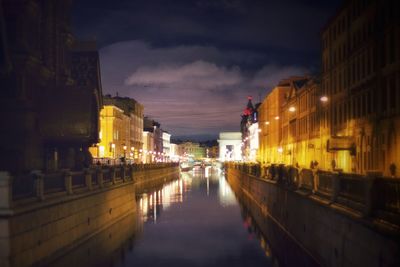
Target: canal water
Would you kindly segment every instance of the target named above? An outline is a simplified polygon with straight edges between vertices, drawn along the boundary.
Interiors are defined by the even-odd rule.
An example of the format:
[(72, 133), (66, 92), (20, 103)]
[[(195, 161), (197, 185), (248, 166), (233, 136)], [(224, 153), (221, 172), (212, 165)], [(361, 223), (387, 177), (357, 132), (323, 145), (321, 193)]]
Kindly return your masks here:
[(125, 260), (115, 266), (255, 266), (272, 266), (270, 254), (266, 249), (265, 242), (260, 240), (252, 230), (249, 218), (244, 218), (235, 196), (220, 171), (216, 169), (207, 168), (182, 174), (180, 179), (169, 184), (160, 189), (141, 196), (138, 202), (144, 224), (141, 236), (136, 239), (134, 249), (126, 256)]
[(273, 252), (267, 238), (262, 235), (249, 212), (238, 201), (220, 169), (208, 168), (182, 173), (179, 179), (137, 196), (137, 203), (139, 215), (135, 220), (129, 218), (107, 230), (93, 241), (87, 243), (50, 265), (53, 266), (149, 266), (153, 267), (162, 266), (172, 266), (176, 267), (185, 266), (249, 266), (253, 267), (262, 266), (284, 266), (286, 261), (278, 260)]

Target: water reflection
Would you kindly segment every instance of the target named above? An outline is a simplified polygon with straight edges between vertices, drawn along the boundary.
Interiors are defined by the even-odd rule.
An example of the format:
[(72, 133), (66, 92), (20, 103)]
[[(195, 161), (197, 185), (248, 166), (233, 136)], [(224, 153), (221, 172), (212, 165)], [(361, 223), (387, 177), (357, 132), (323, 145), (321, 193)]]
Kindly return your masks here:
[[(270, 223), (265, 223), (261, 227), (257, 226), (256, 219), (264, 218), (261, 212), (254, 211), (244, 199), (240, 204), (220, 169), (207, 168), (181, 174), (179, 179), (152, 191), (138, 196), (137, 203), (139, 216), (136, 223), (133, 219), (126, 220), (120, 224), (116, 224), (91, 242), (68, 255), (63, 260), (52, 266), (172, 266), (176, 267), (183, 266), (255, 266), (308, 266), (306, 261), (301, 261), (297, 264), (295, 256), (289, 260), (284, 259), (296, 248), (285, 237), (281, 237), (279, 231)], [(278, 243), (281, 247), (271, 244)]]
[(162, 211), (166, 211), (173, 203), (179, 203), (183, 202), (186, 193), (190, 191), (191, 185), (191, 179), (188, 179), (188, 175), (184, 173), (179, 180), (174, 181), (169, 183), (165, 185), (161, 188), (151, 193), (143, 193), (140, 197), (138, 201), (139, 210), (140, 214), (143, 219), (143, 222), (157, 222), (157, 217)]
[[(172, 182), (153, 192), (141, 195), (138, 200), (138, 204), (144, 224), (142, 235), (136, 240), (134, 250), (125, 256), (125, 262), (135, 266), (271, 266), (269, 259), (258, 238), (250, 231), (243, 220), (239, 204), (220, 170), (207, 167), (203, 169), (199, 169), (186, 173), (182, 173), (179, 180)], [(126, 266), (122, 264), (116, 266)]]

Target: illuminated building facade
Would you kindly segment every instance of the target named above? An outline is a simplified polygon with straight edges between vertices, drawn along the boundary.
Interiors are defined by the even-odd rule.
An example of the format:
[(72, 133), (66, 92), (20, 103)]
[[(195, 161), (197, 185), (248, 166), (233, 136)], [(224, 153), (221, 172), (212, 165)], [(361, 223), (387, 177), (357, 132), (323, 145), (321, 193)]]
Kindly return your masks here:
[(219, 135), (218, 144), (219, 142), (219, 160), (222, 161), (242, 161), (242, 133), (240, 132), (221, 132)]
[(104, 107), (101, 111), (100, 118), (100, 143), (90, 148), (93, 157), (98, 158), (125, 158), (135, 162), (140, 162), (141, 158), (140, 155), (143, 145), (143, 105), (131, 98), (106, 95), (103, 98)]
[(72, 169), (80, 169), (92, 163), (88, 148), (99, 141), (99, 114), (102, 104), (102, 92), (100, 79), (99, 58), (95, 43), (91, 42), (82, 43), (76, 40), (70, 30), (69, 18), (71, 2), (66, 0), (52, 1), (48, 0), (40, 1), (29, 0), (25, 1), (2, 0), (0, 11), (0, 83), (1, 89), (0, 122), (2, 126), (0, 142), (1, 157), (0, 170), (16, 173), (26, 173), (33, 170), (52, 171), (63, 168)]
[(259, 126), (258, 122), (253, 122), (248, 128), (248, 150), (247, 161), (256, 162), (257, 160), (257, 156), (259, 148), (259, 135), (261, 131), (259, 128)]
[(112, 159), (116, 158), (129, 157), (128, 153), (130, 148), (129, 143), (129, 123), (130, 121), (128, 116), (124, 114), (123, 110), (115, 106), (111, 105), (105, 105), (101, 111), (100, 116), (100, 143), (95, 147), (90, 148), (91, 152), (95, 158), (108, 158)]
[(298, 77), (289, 81), (289, 88), (286, 93), (281, 109), (282, 137), (281, 145), (282, 151), (282, 160), (285, 164), (294, 165), (302, 167), (309, 167), (312, 162), (318, 162), (319, 167), (324, 167), (326, 152), (325, 137), (321, 135), (320, 115), (323, 115), (325, 103), (321, 101), (320, 89), (319, 82), (315, 79), (308, 77)]
[(200, 160), (206, 157), (206, 148), (201, 146), (200, 145), (199, 143), (191, 142), (184, 142), (180, 144), (178, 144), (178, 150), (179, 156), (184, 156), (191, 157), (196, 160)]
[(171, 136), (172, 135), (165, 131), (162, 132), (163, 146), (163, 152), (162, 157), (164, 162), (168, 161), (170, 156), (171, 143), (170, 142)]
[(258, 131), (258, 114), (257, 110), (259, 103), (255, 108), (252, 103), (252, 98), (253, 97), (249, 96), (247, 105), (241, 116), (242, 118), (240, 123), (240, 127), (242, 135), (242, 156), (243, 160), (248, 161), (256, 161), (256, 153), (258, 146)]
[(352, 0), (347, 2), (330, 21), (322, 31), (322, 89), (328, 96), (328, 124), (330, 132), (327, 147), (329, 154), (327, 159), (336, 168), (346, 171), (365, 174), (369, 171), (379, 171), (386, 175), (390, 175), (394, 165), (400, 168), (400, 102), (400, 29), (399, 25), (400, 13), (397, 1), (393, 0), (381, 1), (370, 1)]
[(163, 131), (160, 126), (160, 123), (157, 122), (146, 117), (144, 119), (144, 131), (153, 133), (152, 134), (153, 142), (153, 147), (152, 152), (154, 156), (153, 160), (157, 162), (162, 161), (163, 155)]
[(180, 158), (179, 155), (178, 149), (178, 145), (173, 143), (170, 143), (170, 151), (169, 156), (170, 160), (174, 162), (178, 162)]
[(281, 121), (282, 106), (286, 95), (290, 88), (291, 83), (290, 80), (283, 80), (267, 95), (261, 104), (258, 109), (259, 113), (259, 129), (261, 130), (259, 133), (259, 146), (258, 161), (263, 164), (279, 163), (283, 161), (282, 136), (282, 126)]
[(141, 152), (139, 149), (141, 161), (143, 163), (150, 163), (154, 162), (155, 157), (154, 146), (154, 139), (153, 132), (145, 131), (143, 131), (143, 148)]

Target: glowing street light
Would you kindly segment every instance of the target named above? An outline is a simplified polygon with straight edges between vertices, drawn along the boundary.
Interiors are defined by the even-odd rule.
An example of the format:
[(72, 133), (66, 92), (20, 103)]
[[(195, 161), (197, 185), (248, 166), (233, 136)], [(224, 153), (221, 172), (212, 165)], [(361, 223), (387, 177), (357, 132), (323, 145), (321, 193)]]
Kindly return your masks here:
[(283, 152), (283, 148), (281, 147), (279, 147), (278, 150), (279, 153), (282, 153)]
[(296, 110), (297, 109), (293, 106), (289, 107), (289, 109), (290, 112), (295, 112)]
[(325, 103), (329, 101), (327, 100), (329, 100), (327, 96), (321, 96), (320, 99), (320, 101)]
[(280, 118), (281, 117), (277, 116), (276, 115), (275, 120), (279, 120)]
[(127, 146), (125, 145), (123, 145), (124, 155), (124, 161), (126, 158), (126, 154)]
[(265, 124), (268, 125), (271, 123), (268, 121), (266, 121)]

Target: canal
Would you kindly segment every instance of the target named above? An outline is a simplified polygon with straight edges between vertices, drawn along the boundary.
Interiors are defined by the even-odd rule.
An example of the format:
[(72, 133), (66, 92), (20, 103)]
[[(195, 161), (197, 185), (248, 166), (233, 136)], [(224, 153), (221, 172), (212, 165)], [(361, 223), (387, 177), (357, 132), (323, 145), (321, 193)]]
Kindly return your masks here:
[(137, 196), (137, 202), (138, 216), (134, 218), (126, 218), (52, 263), (49, 266), (177, 266), (287, 266), (294, 263), (298, 266), (310, 266), (314, 265), (308, 256), (303, 252), (277, 229), (274, 233), (274, 241), (279, 236), (279, 250), (276, 254), (267, 237), (262, 234), (248, 210), (236, 197), (220, 169), (208, 168), (182, 173), (178, 180), (166, 184), (160, 188), (155, 188)]

